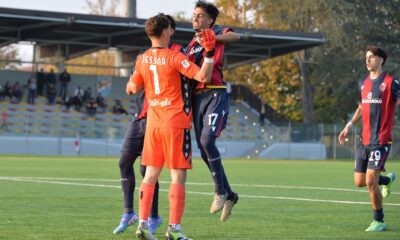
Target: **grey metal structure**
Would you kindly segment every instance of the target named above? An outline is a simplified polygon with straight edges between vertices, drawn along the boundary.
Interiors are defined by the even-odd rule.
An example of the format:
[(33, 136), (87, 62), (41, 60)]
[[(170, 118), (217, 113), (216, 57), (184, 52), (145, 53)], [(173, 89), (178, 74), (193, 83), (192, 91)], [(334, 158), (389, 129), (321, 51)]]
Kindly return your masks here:
[[(56, 51), (65, 59), (69, 59), (102, 49), (115, 48), (125, 52), (130, 52), (129, 59), (124, 59), (124, 62), (133, 62), (136, 53), (148, 47), (150, 43), (145, 33), (144, 28), (145, 19), (101, 16), (56, 12), (0, 8), (0, 47), (21, 41), (33, 42), (47, 50), (50, 55)], [(322, 33), (300, 33), (279, 31), (235, 28), (235, 31), (241, 35), (241, 40), (233, 44), (227, 45), (225, 49), (225, 63), (228, 68), (258, 61), (323, 44), (325, 40)], [(190, 23), (177, 23), (177, 28), (173, 38), (174, 42), (186, 46), (194, 34)], [(46, 57), (46, 51), (42, 51), (40, 57)]]

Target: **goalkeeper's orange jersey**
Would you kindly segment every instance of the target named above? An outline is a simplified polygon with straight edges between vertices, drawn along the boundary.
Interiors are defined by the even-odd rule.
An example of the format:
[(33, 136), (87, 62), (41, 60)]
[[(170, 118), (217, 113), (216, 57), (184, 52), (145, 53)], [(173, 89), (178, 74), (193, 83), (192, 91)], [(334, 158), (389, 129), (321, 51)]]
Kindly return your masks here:
[(185, 95), (189, 87), (188, 84), (181, 80), (180, 73), (192, 80), (196, 74), (200, 69), (198, 66), (188, 60), (186, 56), (179, 52), (164, 48), (151, 48), (142, 54), (138, 55), (136, 62), (135, 70), (130, 79), (130, 80), (139, 85), (144, 85), (147, 100), (149, 104), (147, 119), (147, 127), (152, 128), (162, 128), (166, 127), (179, 128), (191, 128), (192, 110), (185, 112)]

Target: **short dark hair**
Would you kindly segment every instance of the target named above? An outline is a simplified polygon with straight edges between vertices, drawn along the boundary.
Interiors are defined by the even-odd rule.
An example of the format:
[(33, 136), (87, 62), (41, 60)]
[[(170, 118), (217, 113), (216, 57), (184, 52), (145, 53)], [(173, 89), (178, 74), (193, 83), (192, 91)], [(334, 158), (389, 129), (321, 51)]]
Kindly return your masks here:
[(148, 19), (145, 23), (145, 29), (146, 33), (149, 37), (153, 36), (156, 37), (160, 37), (164, 29), (168, 29), (168, 28), (170, 24), (169, 19), (164, 16), (157, 15)]
[(215, 22), (219, 14), (219, 10), (218, 9), (214, 4), (201, 0), (200, 0), (195, 3), (195, 8), (201, 8), (206, 11), (209, 16), (214, 20), (211, 24), (211, 26), (214, 25)]
[(171, 27), (174, 31), (176, 28), (176, 23), (173, 17), (169, 15), (162, 13), (160, 13), (156, 16), (162, 16), (166, 17), (169, 21)]
[(372, 51), (373, 55), (378, 56), (384, 59), (383, 60), (382, 66), (384, 65), (387, 58), (387, 54), (382, 48), (375, 46), (369, 46), (366, 48), (366, 52), (370, 51), (371, 53)]

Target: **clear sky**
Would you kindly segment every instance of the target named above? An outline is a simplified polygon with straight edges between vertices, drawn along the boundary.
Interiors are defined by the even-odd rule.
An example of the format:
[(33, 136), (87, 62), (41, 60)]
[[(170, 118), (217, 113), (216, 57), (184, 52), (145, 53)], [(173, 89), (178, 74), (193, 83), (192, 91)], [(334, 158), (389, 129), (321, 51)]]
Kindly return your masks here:
[[(5, 7), (27, 9), (50, 11), (66, 12), (87, 14), (89, 10), (87, 6), (86, 0), (0, 0), (0, 7)], [(190, 18), (194, 5), (195, 0), (137, 0), (137, 14), (138, 18), (147, 18), (161, 12), (172, 15), (178, 12), (182, 11), (186, 13), (184, 16)], [(123, 1), (119, 0), (120, 7)], [(95, 0), (90, 1), (95, 3)]]
[[(89, 14), (89, 9), (86, 0), (0, 0), (0, 7), (39, 10), (47, 11), (66, 12), (84, 14)], [(137, 0), (137, 18), (147, 18), (157, 14), (160, 12), (167, 14), (173, 15), (179, 12), (185, 12), (185, 18), (191, 18), (195, 0)], [(32, 58), (32, 48), (30, 45), (26, 45), (18, 44), (19, 56), (22, 60), (26, 60), (30, 61)], [(119, 11), (121, 11), (122, 0), (119, 0)], [(91, 2), (95, 2), (97, 0), (91, 0)], [(111, 1), (107, 0), (105, 1), (109, 3)], [(214, 2), (213, 0), (209, 0), (210, 2)]]

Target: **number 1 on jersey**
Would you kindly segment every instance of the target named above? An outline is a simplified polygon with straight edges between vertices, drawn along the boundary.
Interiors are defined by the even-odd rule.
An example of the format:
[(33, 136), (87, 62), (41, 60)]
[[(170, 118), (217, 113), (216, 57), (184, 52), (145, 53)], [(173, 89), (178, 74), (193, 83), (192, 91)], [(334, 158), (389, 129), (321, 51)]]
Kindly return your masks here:
[(153, 78), (154, 82), (154, 88), (155, 94), (160, 94), (160, 88), (158, 75), (156, 65), (150, 65), (150, 69), (153, 73), (154, 79)]

